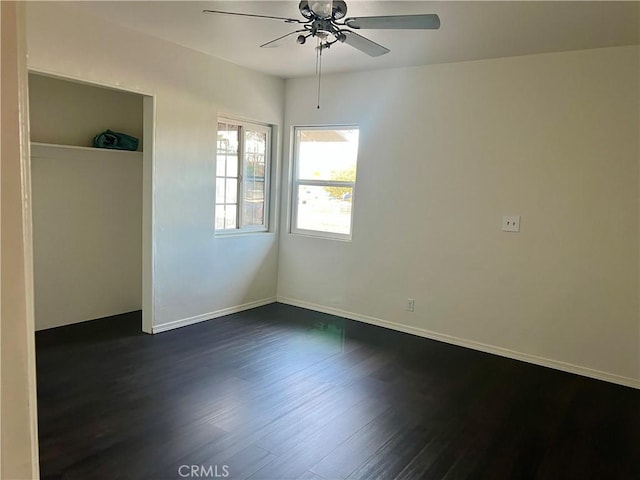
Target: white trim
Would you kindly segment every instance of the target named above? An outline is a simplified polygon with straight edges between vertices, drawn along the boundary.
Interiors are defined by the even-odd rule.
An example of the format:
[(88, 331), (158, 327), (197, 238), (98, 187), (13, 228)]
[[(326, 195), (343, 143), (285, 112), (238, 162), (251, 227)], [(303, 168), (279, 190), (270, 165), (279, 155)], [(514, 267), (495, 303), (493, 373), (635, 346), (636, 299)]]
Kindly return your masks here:
[(22, 211), (24, 265), (25, 271), (26, 320), (27, 346), (27, 370), (31, 455), (31, 470), (35, 478), (40, 477), (37, 395), (35, 328), (35, 296), (32, 211), (30, 130), (29, 98), (28, 83), (26, 24), (26, 9), (24, 4), (16, 6), (18, 37), (18, 62), (20, 137), (20, 164), (22, 180), (22, 192), (23, 196)]
[(215, 230), (215, 237), (230, 237), (234, 236), (251, 234), (262, 233), (272, 233), (263, 225), (256, 226), (254, 225), (238, 228), (234, 228)]
[(169, 322), (153, 326), (152, 333), (159, 333), (217, 318), (231, 314), (241, 312), (276, 302), (276, 298), (274, 297), (267, 298), (247, 303), (240, 305), (219, 310)]
[(283, 158), (282, 155), (282, 130), (283, 120), (281, 123), (272, 125), (271, 153), (271, 161), (270, 190), (268, 220), (268, 232), (278, 234), (280, 230), (280, 210), (281, 180), (280, 172), (281, 172)]
[(157, 257), (154, 231), (155, 223), (156, 200), (155, 195), (155, 158), (154, 160), (156, 125), (156, 97), (152, 95), (143, 95), (143, 142), (142, 219), (142, 320), (141, 330), (146, 333), (152, 333), (155, 316), (155, 308), (156, 288), (154, 278), (157, 267), (156, 263)]
[(488, 353), (566, 372), (576, 374), (625, 386), (640, 389), (640, 379), (636, 379), (555, 360), (524, 353), (504, 348), (423, 329), (364, 315), (290, 298), (278, 296), (277, 302), (338, 316), (345, 318), (427, 338)]
[(299, 186), (318, 186), (323, 187), (327, 186), (332, 187), (336, 187), (355, 188), (355, 182), (349, 181), (327, 180), (312, 180), (304, 179), (297, 182)]
[(268, 230), (254, 230), (240, 229), (232, 230), (221, 230), (215, 232), (214, 237), (217, 241), (218, 239), (233, 238), (249, 236), (257, 236), (266, 234), (270, 235), (274, 235), (276, 233)]
[[(20, 244), (15, 246), (20, 253), (15, 262), (3, 262), (8, 255), (0, 250), (2, 268), (0, 274), (0, 283), (23, 282), (22, 286), (16, 289), (18, 298), (10, 298), (8, 311), (14, 315), (0, 319), (1, 330), (13, 330), (12, 336), (20, 343), (9, 350), (18, 355), (5, 378), (4, 364), (0, 369), (3, 373), (0, 377), (0, 388), (19, 388), (14, 397), (7, 405), (0, 405), (0, 452), (0, 472), (7, 472), (39, 479), (39, 459), (34, 307), (33, 250), (31, 179), (28, 88), (25, 6), (23, 2), (3, 2), (0, 6), (0, 35), (3, 53), (8, 54), (0, 59), (1, 81), (7, 83), (2, 85), (2, 95), (9, 94), (7, 109), (10, 113), (7, 122), (1, 125), (0, 134), (6, 142), (2, 146), (2, 154), (10, 152), (10, 160), (3, 157), (0, 172), (11, 185), (7, 193), (2, 192), (2, 199), (6, 204), (10, 215), (1, 219), (0, 228), (19, 228)], [(25, 431), (24, 440), (29, 443), (27, 451), (22, 444), (12, 453), (18, 453), (19, 458), (5, 458), (5, 444), (11, 441), (11, 433), (18, 428)], [(20, 417), (5, 427), (3, 421), (17, 406)], [(25, 405), (16, 405), (16, 397), (24, 401)], [(8, 356), (2, 351), (0, 363)], [(11, 245), (17, 239), (12, 234)], [(4, 347), (0, 341), (0, 351)], [(12, 155), (17, 152), (17, 159)]]
[(316, 230), (297, 229), (296, 231), (291, 231), (290, 234), (295, 236), (311, 238), (315, 238), (323, 240), (327, 240), (344, 242), (348, 243), (352, 241), (352, 236), (330, 232), (324, 232)]

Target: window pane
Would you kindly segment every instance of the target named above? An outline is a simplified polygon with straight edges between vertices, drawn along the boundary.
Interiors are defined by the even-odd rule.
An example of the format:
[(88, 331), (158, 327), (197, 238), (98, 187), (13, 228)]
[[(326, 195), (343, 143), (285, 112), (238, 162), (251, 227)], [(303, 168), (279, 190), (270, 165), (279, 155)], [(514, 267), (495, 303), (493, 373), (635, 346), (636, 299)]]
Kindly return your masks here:
[(225, 206), (223, 205), (216, 205), (215, 208), (215, 228), (218, 229), (224, 229), (225, 211)]
[(351, 217), (353, 188), (348, 187), (311, 186), (300, 185), (298, 189), (297, 224), (297, 229), (311, 230), (349, 235), (351, 230)]
[(236, 228), (237, 224), (237, 207), (234, 205), (225, 205), (225, 224), (224, 228), (227, 229)]
[(237, 155), (234, 154), (226, 157), (226, 176), (229, 177), (237, 177), (238, 175), (238, 160)]
[(219, 230), (228, 229), (232, 229), (236, 228), (237, 224), (237, 207), (234, 205), (217, 204), (215, 208), (215, 228)]
[(266, 132), (259, 132), (248, 130), (246, 133), (246, 137), (244, 170), (243, 174), (246, 179), (258, 177), (256, 178), (264, 179), (265, 173), (265, 160), (267, 152), (267, 137)]
[(226, 179), (225, 184), (225, 203), (229, 204), (233, 204), (237, 203), (237, 191), (238, 185), (236, 179)]
[(218, 154), (216, 160), (216, 175), (219, 176), (225, 176), (226, 155)]
[(217, 178), (216, 181), (216, 203), (224, 203), (225, 199), (225, 179), (223, 178)]
[(264, 179), (265, 173), (265, 158), (264, 154), (248, 154), (247, 157), (245, 167), (245, 176), (254, 177)]
[(261, 132), (257, 131), (247, 130), (245, 136), (245, 149), (247, 155), (264, 155), (266, 151), (267, 145), (267, 136), (266, 132)]
[(258, 226), (264, 224), (264, 203), (254, 203), (248, 202), (244, 204), (243, 221), (243, 226)]
[(237, 154), (239, 142), (239, 126), (220, 122), (218, 125), (218, 132), (217, 143), (218, 153), (223, 154)]
[(355, 182), (359, 131), (358, 129), (298, 129), (296, 138), (298, 162), (297, 169), (298, 178), (302, 180), (339, 180)]
[(242, 226), (248, 226), (263, 225), (265, 219), (264, 215), (265, 193), (265, 159), (267, 152), (267, 136), (266, 132), (247, 130), (245, 137), (245, 150), (243, 180), (243, 199)]
[(220, 122), (218, 125), (218, 152), (216, 164), (216, 174), (220, 177), (234, 177), (238, 175), (238, 150), (240, 130), (238, 125), (231, 125), (227, 123)]
[(249, 182), (245, 178), (244, 187), (243, 218), (243, 226), (248, 225), (264, 225), (264, 208), (265, 184), (263, 180), (259, 180), (252, 178)]

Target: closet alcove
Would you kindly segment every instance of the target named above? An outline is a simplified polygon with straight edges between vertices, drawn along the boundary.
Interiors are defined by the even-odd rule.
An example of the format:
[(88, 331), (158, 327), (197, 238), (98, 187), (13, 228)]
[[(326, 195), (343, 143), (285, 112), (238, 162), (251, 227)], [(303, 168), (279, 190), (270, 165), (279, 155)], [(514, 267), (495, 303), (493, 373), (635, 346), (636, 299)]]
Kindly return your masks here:
[[(39, 330), (142, 310), (143, 142), (143, 95), (89, 85), (33, 73), (29, 73), (29, 97), (30, 111), (35, 309), (35, 328)], [(140, 139), (138, 152), (91, 148), (92, 137), (107, 129), (128, 134)]]

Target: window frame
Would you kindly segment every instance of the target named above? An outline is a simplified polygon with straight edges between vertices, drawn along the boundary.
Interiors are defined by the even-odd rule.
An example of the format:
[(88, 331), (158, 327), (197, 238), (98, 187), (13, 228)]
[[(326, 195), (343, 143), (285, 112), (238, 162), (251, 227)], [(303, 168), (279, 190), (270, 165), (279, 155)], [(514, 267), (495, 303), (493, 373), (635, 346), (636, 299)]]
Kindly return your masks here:
[[(356, 159), (356, 180), (352, 182), (348, 181), (324, 180), (308, 180), (299, 178), (299, 149), (298, 132), (304, 130), (319, 130), (323, 131), (332, 130), (357, 130), (360, 134), (360, 126), (355, 124), (341, 124), (339, 125), (302, 125), (294, 126), (292, 130), (292, 177), (290, 232), (291, 234), (336, 240), (348, 242), (352, 240), (353, 232), (355, 203), (359, 150), (359, 144)], [(347, 187), (352, 189), (351, 210), (349, 229), (350, 234), (344, 234), (336, 232), (330, 232), (298, 228), (297, 224), (298, 216), (298, 199), (300, 186), (310, 186)]]
[[(216, 236), (229, 236), (256, 233), (270, 232), (270, 211), (271, 189), (273, 125), (233, 117), (219, 114), (216, 125), (216, 148), (215, 167), (216, 191), (214, 201), (214, 231)], [(218, 127), (220, 123), (237, 126), (239, 134), (238, 151), (238, 164), (236, 216), (236, 227), (220, 229), (216, 228), (216, 210), (218, 205), (217, 198), (217, 179), (226, 177), (218, 177)], [(245, 134), (247, 130), (266, 133), (264, 184), (263, 224), (242, 226), (242, 222), (244, 211), (244, 178), (246, 143), (246, 138)]]

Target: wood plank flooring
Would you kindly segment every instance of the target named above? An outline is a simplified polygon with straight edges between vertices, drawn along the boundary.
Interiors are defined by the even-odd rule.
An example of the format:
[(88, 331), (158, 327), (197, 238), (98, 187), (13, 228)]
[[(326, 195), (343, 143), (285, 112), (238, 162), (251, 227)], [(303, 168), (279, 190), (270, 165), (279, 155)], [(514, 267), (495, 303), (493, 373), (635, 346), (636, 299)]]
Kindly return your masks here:
[(262, 480), (304, 479), (308, 480), (510, 479), (640, 479), (640, 391), (568, 374), (290, 306), (275, 304), (156, 335), (141, 334), (139, 312), (36, 333), (41, 476), (45, 479), (141, 479), (220, 478)]

